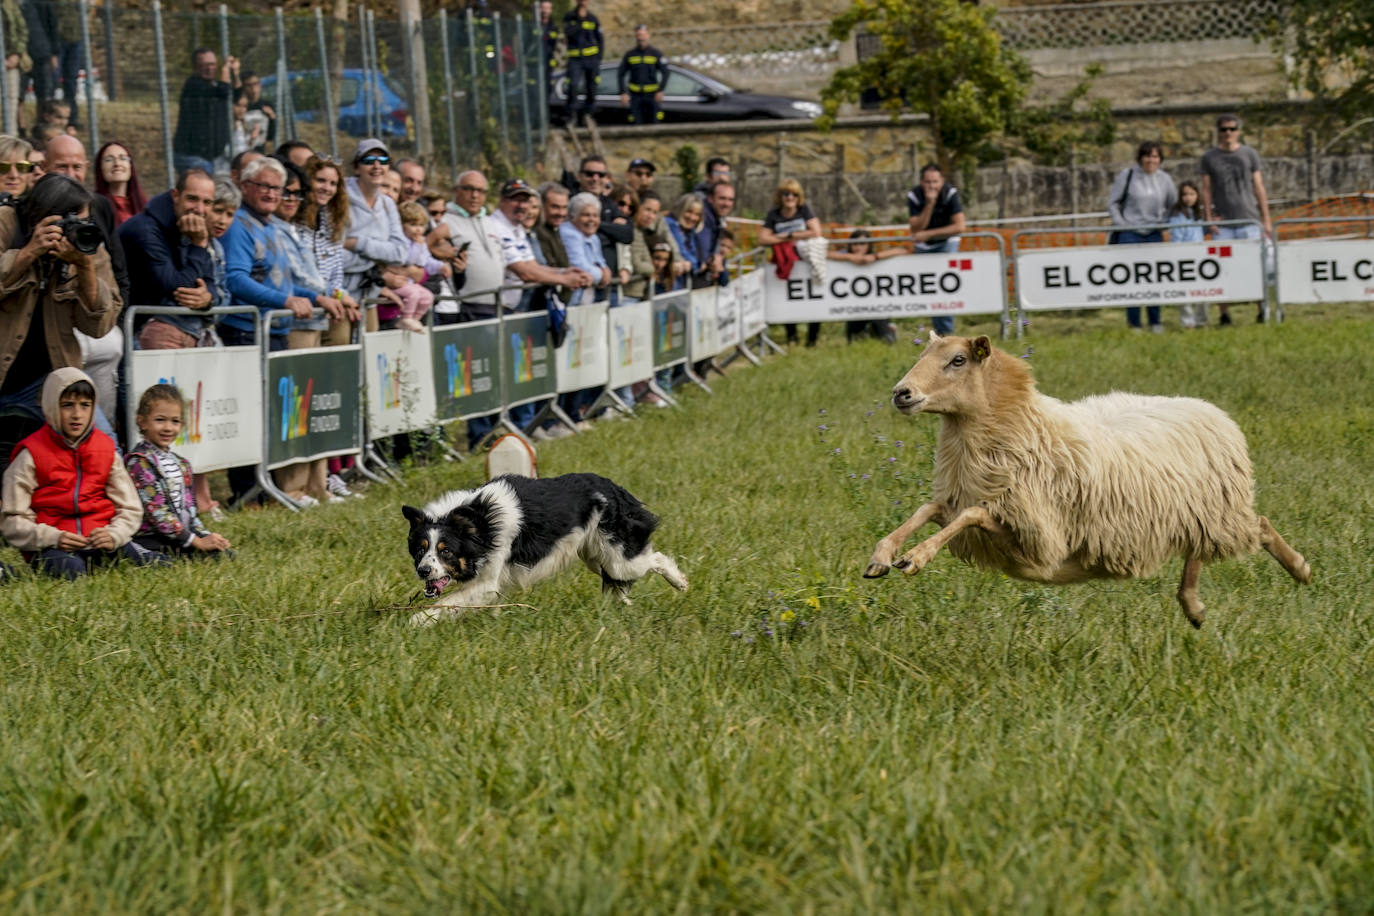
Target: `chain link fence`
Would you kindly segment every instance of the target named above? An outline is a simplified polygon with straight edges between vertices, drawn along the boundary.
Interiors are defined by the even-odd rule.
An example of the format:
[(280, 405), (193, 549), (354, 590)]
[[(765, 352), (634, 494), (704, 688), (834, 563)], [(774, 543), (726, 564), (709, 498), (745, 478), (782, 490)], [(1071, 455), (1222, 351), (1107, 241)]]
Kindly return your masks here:
[[(229, 103), (213, 105), (223, 116), (224, 147), (213, 150), (213, 165), (223, 171), (236, 151), (245, 147), (271, 149), (288, 139), (303, 139), (316, 151), (347, 160), (359, 138), (379, 137), (396, 155), (420, 158), (451, 179), (462, 169), (485, 164), (497, 177), (529, 166), (543, 147), (547, 124), (546, 91), (539, 36), (530, 18), (441, 14), (415, 23), (411, 37), (402, 22), (379, 18), (362, 6), (352, 7), (344, 20), (313, 10), (302, 14), (232, 15), (222, 5), (216, 13), (124, 8), (55, 1), (58, 63), (43, 58), (20, 80), (12, 67), (7, 91), (0, 93), (0, 117), (5, 133), (34, 139), (39, 128), (40, 91), (74, 102), (72, 121), (92, 157), (101, 144), (115, 140), (131, 149), (144, 188), (171, 186), (180, 156), (176, 147), (183, 89), (192, 73), (196, 50), (213, 51), (217, 81), (227, 60), (236, 59), (239, 68), (228, 77), (256, 88), (275, 118), (250, 112), (238, 119)], [(25, 53), (51, 37), (0, 33), (0, 56)], [(205, 134), (210, 126), (197, 121), (181, 130)], [(417, 81), (421, 87), (426, 118), (416, 111)]]

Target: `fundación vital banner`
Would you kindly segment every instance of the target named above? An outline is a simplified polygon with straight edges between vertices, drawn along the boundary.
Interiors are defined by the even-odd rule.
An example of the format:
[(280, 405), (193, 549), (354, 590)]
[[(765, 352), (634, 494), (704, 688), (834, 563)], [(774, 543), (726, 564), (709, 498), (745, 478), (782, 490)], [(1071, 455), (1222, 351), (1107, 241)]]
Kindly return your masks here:
[(437, 418), (442, 422), (493, 413), (501, 409), (498, 367), (500, 321), (494, 318), (484, 321), (432, 327), (430, 335)]
[(361, 405), (361, 384), (358, 345), (274, 352), (268, 359), (267, 466), (271, 468), (318, 458), (358, 452), (362, 446)]

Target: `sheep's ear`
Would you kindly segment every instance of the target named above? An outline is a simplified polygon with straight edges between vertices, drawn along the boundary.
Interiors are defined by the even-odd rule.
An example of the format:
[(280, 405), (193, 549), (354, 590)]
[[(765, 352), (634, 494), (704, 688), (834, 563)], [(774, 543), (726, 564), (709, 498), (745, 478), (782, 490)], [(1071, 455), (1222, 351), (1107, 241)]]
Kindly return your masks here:
[(932, 328), (929, 333), (929, 339), (932, 344), (940, 340), (941, 338), (939, 334)]
[(986, 336), (980, 336), (971, 342), (971, 353), (974, 359), (979, 362), (986, 360), (990, 355), (992, 350), (989, 338)]

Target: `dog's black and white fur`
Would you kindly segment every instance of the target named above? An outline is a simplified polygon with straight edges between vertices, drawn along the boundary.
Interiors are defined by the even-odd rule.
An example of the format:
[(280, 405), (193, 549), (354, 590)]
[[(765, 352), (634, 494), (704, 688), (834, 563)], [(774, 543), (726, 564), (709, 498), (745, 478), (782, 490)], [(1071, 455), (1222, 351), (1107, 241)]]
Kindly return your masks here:
[[(450, 492), (420, 509), (405, 505), (401, 511), (410, 523), (409, 547), (418, 577), (425, 582), (425, 595), (436, 604), (411, 616), (410, 624), (423, 627), (461, 614), (464, 608), (488, 604), (499, 593), (533, 584), (564, 570), (578, 558), (602, 578), (603, 592), (614, 590), (628, 603), (629, 586), (646, 574), (656, 571), (678, 590), (686, 590), (689, 584), (672, 559), (656, 551), (649, 542), (659, 520), (633, 495), (605, 477), (582, 473), (540, 480), (505, 474), (475, 489)], [(452, 585), (456, 589), (441, 598), (444, 589)]]

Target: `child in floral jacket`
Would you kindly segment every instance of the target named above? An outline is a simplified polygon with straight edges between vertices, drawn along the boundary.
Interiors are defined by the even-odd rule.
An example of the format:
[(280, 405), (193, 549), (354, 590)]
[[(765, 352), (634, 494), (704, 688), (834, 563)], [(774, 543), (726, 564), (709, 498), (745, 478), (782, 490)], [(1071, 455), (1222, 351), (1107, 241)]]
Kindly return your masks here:
[(141, 546), (168, 554), (231, 556), (229, 540), (208, 530), (197, 514), (192, 473), (189, 461), (170, 450), (182, 427), (182, 399), (180, 391), (174, 385), (156, 384), (144, 391), (138, 405), (136, 420), (142, 439), (125, 455), (125, 463), (144, 509), (142, 525), (133, 540)]

